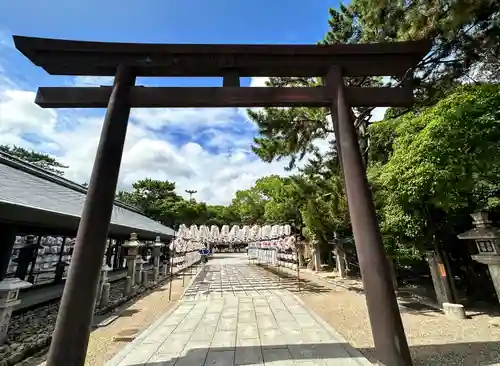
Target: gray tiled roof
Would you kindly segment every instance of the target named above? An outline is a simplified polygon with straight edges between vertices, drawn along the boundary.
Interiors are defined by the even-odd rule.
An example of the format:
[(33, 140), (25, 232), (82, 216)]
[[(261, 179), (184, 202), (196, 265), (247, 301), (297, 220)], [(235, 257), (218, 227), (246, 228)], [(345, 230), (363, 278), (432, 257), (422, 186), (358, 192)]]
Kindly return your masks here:
[[(83, 187), (75, 183), (46, 172), (29, 164), (22, 163), (18, 160), (8, 158), (4, 155), (0, 155), (0, 203), (22, 206), (37, 210), (41, 210), (73, 217), (80, 217), (82, 212), (85, 198)], [(173, 230), (131, 209), (127, 209), (125, 205), (115, 202), (112, 213), (111, 224), (127, 227), (132, 230), (138, 229), (152, 233), (156, 233), (164, 235), (174, 235)]]

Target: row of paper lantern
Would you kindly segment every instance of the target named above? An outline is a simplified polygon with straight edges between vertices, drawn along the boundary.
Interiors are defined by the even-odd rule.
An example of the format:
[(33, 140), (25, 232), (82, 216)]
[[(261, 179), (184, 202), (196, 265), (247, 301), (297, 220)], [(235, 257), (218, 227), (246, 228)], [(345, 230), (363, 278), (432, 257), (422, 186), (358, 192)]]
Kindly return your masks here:
[(179, 253), (186, 252), (190, 252), (198, 250), (205, 248), (205, 246), (203, 242), (198, 240), (187, 239), (183, 237), (178, 237), (172, 241), (169, 245), (170, 250), (174, 250)]
[(296, 240), (294, 236), (290, 236), (282, 238), (271, 240), (267, 240), (251, 242), (249, 244), (249, 248), (266, 249), (276, 249), (281, 251), (285, 251), (296, 248), (295, 247)]
[(188, 227), (182, 223), (176, 233), (176, 238), (181, 238), (188, 241), (190, 240), (202, 242), (221, 242), (236, 243), (275, 239), (290, 236), (291, 232), (291, 228), (289, 224), (283, 225), (267, 225), (261, 226), (257, 225), (251, 226), (246, 225), (242, 227), (235, 225), (231, 227), (228, 225), (223, 225), (219, 230), (219, 227), (215, 225), (209, 227), (204, 225), (199, 226), (195, 225)]

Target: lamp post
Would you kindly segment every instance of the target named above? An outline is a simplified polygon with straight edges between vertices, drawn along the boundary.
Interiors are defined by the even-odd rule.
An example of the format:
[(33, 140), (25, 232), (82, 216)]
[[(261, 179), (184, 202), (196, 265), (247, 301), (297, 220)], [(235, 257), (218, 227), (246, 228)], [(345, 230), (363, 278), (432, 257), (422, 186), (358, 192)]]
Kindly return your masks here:
[(198, 192), (196, 191), (198, 190), (185, 190), (185, 192), (189, 194), (189, 200), (192, 201), (192, 195)]
[(299, 247), (298, 243), (300, 239), (301, 228), (302, 226), (301, 218), (300, 213), (298, 207), (296, 207), (295, 210), (295, 218), (294, 222), (295, 230), (295, 248), (297, 259), (297, 280), (298, 292), (300, 292), (300, 275), (299, 256)]
[(175, 247), (175, 242), (177, 235), (177, 231), (180, 225), (176, 225), (173, 227), (174, 231), (174, 236), (172, 240), (172, 250), (169, 251), (171, 263), (170, 261), (170, 277), (169, 296), (169, 302), (171, 299), (172, 294), (173, 278), (173, 268), (175, 252), (176, 252)]

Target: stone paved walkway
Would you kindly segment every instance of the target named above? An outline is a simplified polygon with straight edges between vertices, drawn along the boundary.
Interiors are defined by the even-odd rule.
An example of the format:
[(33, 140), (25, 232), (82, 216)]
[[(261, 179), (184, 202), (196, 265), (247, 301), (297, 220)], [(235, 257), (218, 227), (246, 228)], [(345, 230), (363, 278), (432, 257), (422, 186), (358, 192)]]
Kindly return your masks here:
[(321, 319), (311, 312), (291, 293), (281, 288), (279, 283), (259, 274), (246, 260), (246, 255), (224, 253), (213, 259), (198, 275), (176, 308), (159, 319), (110, 361), (106, 366), (147, 366), (251, 365), (371, 365), (360, 353), (349, 345)]

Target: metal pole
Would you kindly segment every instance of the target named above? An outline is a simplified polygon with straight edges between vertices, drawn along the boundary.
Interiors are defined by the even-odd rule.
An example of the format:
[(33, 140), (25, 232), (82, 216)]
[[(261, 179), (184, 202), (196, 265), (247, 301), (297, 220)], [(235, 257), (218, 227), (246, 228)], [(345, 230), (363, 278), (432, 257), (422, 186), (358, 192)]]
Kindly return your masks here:
[(223, 271), (222, 268), (223, 270), (223, 265), (221, 265), (220, 268), (220, 296), (222, 299), (223, 295), (222, 280)]
[(281, 277), (280, 262), (278, 257), (279, 251), (280, 250), (277, 250), (276, 255), (277, 272), (278, 278), (278, 282), (281, 283)]
[(65, 244), (67, 237), (68, 236), (63, 236), (62, 245), (61, 245), (58, 257), (58, 261), (56, 265), (55, 272), (54, 283), (61, 282), (64, 274), (64, 270), (61, 272), (62, 259), (64, 252)]
[[(183, 269), (182, 270), (182, 287), (186, 286), (185, 285), (185, 278), (186, 272), (185, 270), (186, 268)], [(187, 263), (186, 256), (186, 252), (184, 252), (184, 261), (183, 265), (185, 266)]]
[(302, 291), (301, 290), (300, 285), (300, 270), (298, 262), (298, 258), (299, 252), (297, 247), (296, 250), (297, 261), (296, 265), (297, 279), (298, 292)]
[[(175, 252), (175, 246), (174, 244), (171, 253), (171, 258), (170, 273), (170, 277), (169, 296), (169, 301), (170, 301), (172, 297), (172, 293), (173, 279), (174, 281), (173, 274), (173, 268)], [(174, 239), (175, 241), (175, 237), (174, 235)]]
[(332, 106), (332, 117), (337, 116), (337, 143), (340, 147), (342, 166), (348, 201), (349, 210), (362, 277), (367, 305), (377, 357), (383, 364), (390, 366), (410, 366), (412, 362), (400, 314), (389, 271), (389, 267), (380, 232), (370, 189), (368, 183), (354, 124), (352, 111), (345, 99), (343, 81), (341, 71), (337, 68), (333, 68), (327, 77), (327, 84), (331, 88), (334, 102)]
[(116, 73), (112, 92), (110, 97), (93, 168), (88, 190), (79, 226), (73, 255), (59, 310), (46, 365), (51, 366), (84, 366), (97, 291), (97, 287), (104, 254), (120, 167), (130, 111), (129, 100), (130, 88), (135, 84), (135, 76), (130, 68), (123, 66), (119, 66)]
[(41, 235), (38, 235), (37, 240), (36, 249), (34, 250), (34, 254), (31, 263), (31, 265), (28, 277), (28, 282), (35, 284), (34, 277), (34, 270), (36, 262), (38, 255), (38, 250), (40, 246), (42, 237)]

